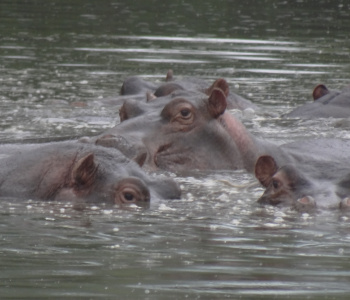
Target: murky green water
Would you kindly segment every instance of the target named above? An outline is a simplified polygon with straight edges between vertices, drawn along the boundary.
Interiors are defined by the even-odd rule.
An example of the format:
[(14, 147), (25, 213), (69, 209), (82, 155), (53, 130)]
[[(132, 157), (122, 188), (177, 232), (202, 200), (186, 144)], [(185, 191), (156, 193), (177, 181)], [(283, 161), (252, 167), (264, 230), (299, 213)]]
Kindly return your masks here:
[[(185, 1), (71, 1), (24, 1), (2, 0), (0, 4), (0, 141), (37, 138), (93, 135), (118, 123), (118, 107), (109, 107), (102, 99), (118, 95), (122, 80), (131, 75), (140, 75), (151, 80), (162, 80), (170, 67), (178, 75), (194, 76), (211, 80), (224, 77), (236, 92), (252, 100), (263, 109), (252, 116), (243, 116), (242, 120), (253, 133), (280, 144), (306, 137), (336, 137), (349, 138), (349, 122), (336, 120), (283, 120), (278, 117), (296, 106), (311, 100), (313, 86), (323, 82), (331, 89), (338, 89), (349, 83), (350, 65), (350, 4), (346, 1)], [(183, 188), (183, 200), (154, 204), (150, 210), (122, 211), (93, 207), (81, 212), (68, 205), (33, 202), (29, 200), (14, 202), (4, 198), (0, 203), (0, 299), (70, 298), (107, 299), (348, 299), (350, 292), (350, 228), (349, 215), (334, 211), (303, 214), (286, 209), (257, 206), (255, 202), (263, 191), (252, 175), (239, 171), (198, 173), (176, 178)]]

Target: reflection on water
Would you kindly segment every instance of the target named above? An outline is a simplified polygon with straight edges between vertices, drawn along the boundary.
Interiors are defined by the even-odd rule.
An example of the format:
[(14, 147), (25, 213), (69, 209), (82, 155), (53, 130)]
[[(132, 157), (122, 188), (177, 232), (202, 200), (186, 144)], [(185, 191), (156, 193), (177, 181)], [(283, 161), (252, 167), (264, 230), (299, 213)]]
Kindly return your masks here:
[[(163, 81), (168, 69), (173, 69), (175, 76), (194, 76), (213, 81), (219, 77), (226, 78), (233, 90), (258, 104), (262, 110), (249, 114), (235, 113), (253, 134), (279, 144), (308, 137), (334, 137), (349, 138), (348, 120), (283, 120), (280, 115), (309, 100), (314, 86), (322, 82), (332, 89), (339, 89), (349, 83), (349, 48), (348, 39), (350, 30), (349, 5), (343, 1), (318, 1), (316, 14), (314, 3), (307, 1), (215, 1), (169, 4), (161, 1), (124, 3), (120, 1), (34, 1), (30, 2), (4, 0), (0, 5), (0, 101), (1, 108), (0, 137), (2, 141), (94, 135), (118, 123), (118, 106), (114, 107), (109, 100), (117, 97), (122, 82), (127, 76), (140, 75), (155, 81)], [(336, 211), (302, 214), (290, 209), (258, 206), (256, 202), (263, 190), (251, 174), (239, 171), (193, 173), (176, 178), (183, 190), (183, 198), (177, 201), (153, 203), (151, 209), (121, 211), (117, 209), (93, 206), (79, 212), (69, 204), (2, 199), (0, 226), (0, 298), (57, 298), (184, 299), (273, 299), (347, 299), (349, 294), (350, 262), (349, 214)]]

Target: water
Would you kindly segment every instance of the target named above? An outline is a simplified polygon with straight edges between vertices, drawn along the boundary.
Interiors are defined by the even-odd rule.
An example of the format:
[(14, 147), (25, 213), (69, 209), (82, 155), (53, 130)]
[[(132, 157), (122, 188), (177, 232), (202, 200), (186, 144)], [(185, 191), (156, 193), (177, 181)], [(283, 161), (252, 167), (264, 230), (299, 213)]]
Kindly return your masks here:
[[(255, 134), (279, 144), (307, 137), (332, 137), (349, 138), (349, 120), (282, 120), (280, 114), (310, 100), (313, 87), (322, 82), (332, 89), (339, 89), (349, 83), (350, 63), (349, 59), (350, 5), (345, 1), (175, 1), (170, 4), (162, 1), (29, 1), (2, 0), (0, 6), (0, 98), (1, 102), (0, 139), (4, 142), (25, 139), (94, 135), (118, 123), (118, 108), (104, 104), (103, 99), (117, 96), (123, 79), (131, 75), (139, 75), (154, 81), (163, 80), (168, 69), (173, 69), (175, 75), (200, 77), (210, 81), (220, 77), (225, 78), (236, 92), (254, 101), (263, 109), (252, 116), (241, 116), (242, 122)], [(5, 198), (0, 203), (0, 299), (38, 298), (187, 299), (347, 299), (350, 294), (350, 233), (349, 215), (336, 211), (326, 211), (304, 214), (287, 209), (257, 206), (256, 201), (263, 191), (253, 176), (242, 171), (226, 172), (199, 172), (176, 178), (183, 190), (183, 198), (178, 201), (156, 203), (148, 210), (133, 209), (124, 211), (101, 207), (90, 207), (83, 211), (75, 211), (71, 205), (59, 203), (40, 203), (27, 199), (20, 201)]]

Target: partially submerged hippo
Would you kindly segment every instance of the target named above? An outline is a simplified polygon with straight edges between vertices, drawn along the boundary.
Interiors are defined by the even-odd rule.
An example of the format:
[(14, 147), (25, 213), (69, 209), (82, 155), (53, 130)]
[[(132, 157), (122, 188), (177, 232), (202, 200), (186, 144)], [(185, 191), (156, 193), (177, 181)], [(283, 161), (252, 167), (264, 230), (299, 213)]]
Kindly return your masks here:
[(147, 92), (152, 92), (152, 93), (158, 88), (159, 84), (153, 83), (145, 80), (137, 76), (132, 76), (125, 79), (122, 85), (120, 92), (121, 95), (134, 95), (141, 94), (146, 95)]
[(255, 104), (239, 95), (231, 92), (226, 81), (222, 78), (218, 79), (211, 84), (202, 79), (193, 77), (188, 77), (180, 79), (174, 79), (171, 69), (167, 74), (165, 83), (152, 83), (135, 76), (130, 77), (125, 80), (121, 88), (121, 95), (136, 95), (139, 102), (140, 100), (137, 95), (143, 94), (146, 101), (147, 102), (155, 98), (166, 96), (175, 91), (180, 91), (198, 92), (203, 93), (209, 96), (214, 88), (221, 88), (227, 96), (227, 109), (238, 109), (243, 110), (249, 108), (256, 110), (259, 108)]
[(198, 91), (179, 88), (168, 90), (160, 95), (158, 93), (156, 97), (150, 98), (146, 101), (140, 101), (137, 99), (129, 99), (125, 100), (119, 111), (120, 121), (122, 122), (127, 119), (135, 117), (145, 113), (163, 109), (167, 104), (179, 95), (185, 97), (187, 92), (187, 97), (192, 97), (197, 94), (200, 97), (210, 96), (210, 95), (214, 89), (221, 89), (225, 95), (226, 99), (226, 109), (229, 104), (227, 101), (227, 96), (229, 92), (229, 87), (227, 83), (224, 79), (218, 79), (205, 91), (204, 95)]
[(255, 162), (258, 156), (276, 150), (275, 156), (279, 155), (278, 147), (272, 144), (255, 139), (238, 120), (226, 111), (227, 99), (225, 92), (220, 88), (214, 87), (209, 96), (202, 93), (178, 90), (165, 97), (154, 100), (154, 104), (151, 104), (152, 109), (145, 109), (136, 101), (126, 101), (121, 109), (121, 123), (97, 137), (83, 140), (110, 147), (114, 147), (118, 149), (128, 157), (136, 161), (141, 165), (153, 169), (163, 169), (178, 172), (196, 169), (202, 170), (217, 169), (246, 169), (253, 173)]
[(284, 115), (284, 117), (299, 118), (307, 119), (318, 118), (326, 118), (330, 117), (337, 118), (346, 118), (350, 117), (350, 88), (349, 86), (345, 88), (341, 91), (330, 91), (325, 85), (321, 84), (316, 86), (313, 92), (313, 97), (314, 101), (303, 105)]
[[(263, 155), (257, 160), (255, 168), (255, 176), (266, 189), (262, 196), (259, 198), (258, 202), (263, 204), (280, 205), (280, 204), (290, 206), (302, 211), (317, 208), (350, 208), (350, 171), (348, 166), (342, 166), (333, 167), (333, 164), (326, 161), (323, 167), (312, 162), (307, 166), (300, 164), (285, 164), (279, 167), (274, 158), (268, 155)], [(312, 171), (316, 167), (316, 173)], [(323, 168), (323, 172), (317, 172)]]
[(180, 197), (180, 191), (176, 183), (172, 179), (154, 178), (147, 175), (133, 162), (128, 159), (117, 150), (76, 142), (60, 142), (41, 145), (30, 145), (27, 149), (25, 145), (21, 145), (21, 150), (7, 157), (3, 155), (0, 161), (0, 197), (6, 196), (19, 198), (49, 200), (70, 201), (74, 202), (79, 201), (90, 203), (105, 203), (121, 205), (133, 203), (144, 206), (148, 206), (151, 198), (171, 199)]

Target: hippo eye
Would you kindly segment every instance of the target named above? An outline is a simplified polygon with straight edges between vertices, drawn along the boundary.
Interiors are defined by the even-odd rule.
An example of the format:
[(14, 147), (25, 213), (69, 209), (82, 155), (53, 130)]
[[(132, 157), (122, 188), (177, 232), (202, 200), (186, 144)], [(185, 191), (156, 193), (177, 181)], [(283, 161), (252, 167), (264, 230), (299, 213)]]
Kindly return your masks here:
[(181, 112), (180, 111), (182, 117), (187, 118), (190, 116), (191, 112), (189, 109), (182, 109)]
[(124, 187), (121, 193), (120, 198), (121, 202), (124, 203), (134, 203), (140, 201), (142, 201), (142, 196), (139, 192), (138, 189), (132, 186), (126, 186), (128, 187)]
[(279, 181), (274, 179), (273, 181), (272, 179), (272, 185), (274, 189), (278, 189), (280, 186), (280, 182)]
[(194, 114), (191, 108), (189, 107), (182, 107), (178, 112), (173, 119), (173, 121), (175, 121), (183, 125), (189, 125), (193, 123), (194, 119)]
[(114, 202), (117, 204), (127, 204), (134, 203), (138, 205), (141, 203), (149, 203), (150, 199), (150, 194), (149, 190), (142, 180), (135, 177), (129, 177), (122, 180), (117, 184), (115, 192), (115, 197)]
[(133, 194), (129, 192), (125, 192), (123, 195), (125, 200), (130, 201), (130, 202), (134, 200), (134, 198), (135, 198)]

